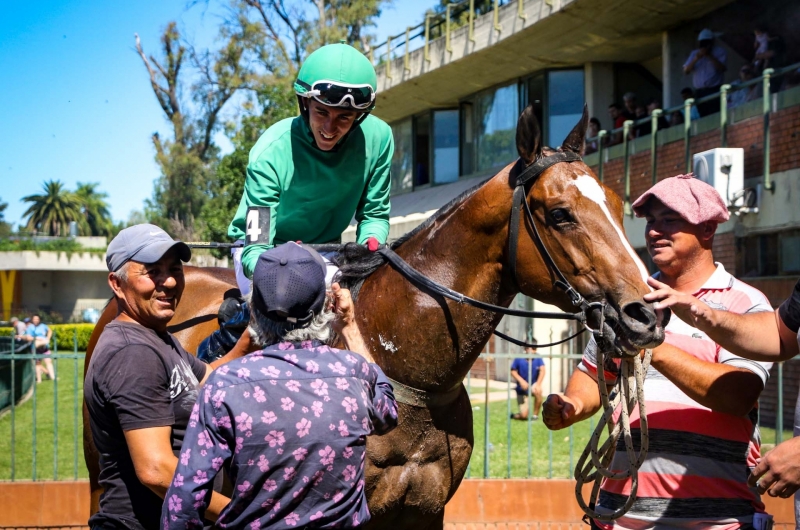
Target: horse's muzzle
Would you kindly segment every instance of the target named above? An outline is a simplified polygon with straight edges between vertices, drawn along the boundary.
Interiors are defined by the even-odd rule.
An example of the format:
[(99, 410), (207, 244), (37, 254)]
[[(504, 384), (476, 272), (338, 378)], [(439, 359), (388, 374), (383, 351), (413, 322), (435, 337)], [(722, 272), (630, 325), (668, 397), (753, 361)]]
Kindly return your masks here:
[(656, 311), (652, 305), (641, 301), (635, 301), (623, 305), (620, 312), (620, 327), (627, 341), (637, 348), (653, 347), (664, 341), (664, 329), (670, 317), (670, 311)]

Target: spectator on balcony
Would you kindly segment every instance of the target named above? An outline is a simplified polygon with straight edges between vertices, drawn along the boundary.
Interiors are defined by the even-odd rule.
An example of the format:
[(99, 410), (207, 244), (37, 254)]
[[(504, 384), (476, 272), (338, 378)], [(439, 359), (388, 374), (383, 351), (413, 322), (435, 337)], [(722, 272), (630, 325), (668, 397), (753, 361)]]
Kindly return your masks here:
[[(727, 56), (725, 51), (721, 46), (714, 44), (714, 33), (708, 29), (703, 29), (698, 36), (698, 47), (691, 52), (683, 67), (685, 75), (692, 74), (693, 84), (697, 98), (701, 98), (719, 91), (720, 87), (724, 81), (724, 73), (727, 68)], [(705, 116), (720, 111), (719, 101), (713, 99), (700, 105), (699, 114)]]
[[(612, 121), (613, 129), (621, 129), (626, 119), (623, 113), (622, 107), (616, 103), (612, 103), (608, 109), (609, 115)], [(622, 132), (618, 131), (609, 135), (608, 145), (615, 145), (622, 142)]]
[[(680, 93), (681, 97), (684, 102), (688, 99), (697, 97), (692, 89), (688, 87), (684, 87)], [(690, 116), (692, 121), (698, 120), (701, 116), (701, 115), (698, 109), (698, 105), (696, 103), (691, 106), (690, 112)], [(685, 121), (685, 116), (683, 116), (683, 112), (681, 112), (683, 119), (679, 122), (682, 123)]]
[[(762, 500), (747, 484), (748, 471), (757, 465), (760, 454), (757, 401), (769, 377), (770, 363), (761, 363), (737, 356), (692, 325), (691, 321), (673, 317), (667, 325), (665, 342), (654, 349), (645, 384), (650, 440), (650, 448), (638, 473), (638, 492), (630, 511), (612, 523), (594, 520), (592, 528), (747, 529), (768, 528)], [(635, 215), (646, 218), (645, 237), (648, 251), (659, 271), (653, 277), (676, 292), (700, 298), (713, 307), (740, 314), (773, 311), (764, 294), (736, 279), (714, 260), (712, 249), (717, 226), (731, 217), (717, 190), (690, 175), (681, 175), (658, 182), (632, 204)], [(619, 359), (608, 358), (599, 366), (597, 342), (592, 338), (578, 367), (571, 376), (565, 392), (547, 397), (542, 419), (549, 429), (562, 429), (594, 415), (601, 405), (596, 382), (601, 369), (610, 385), (619, 376)], [(624, 505), (631, 490), (631, 478), (603, 480), (596, 510), (609, 514)], [(625, 451), (618, 451), (610, 466), (617, 470), (629, 468)], [(634, 410), (630, 425), (634, 441), (639, 439), (639, 412)]]
[(766, 68), (771, 68), (776, 69), (784, 66), (784, 60), (785, 48), (783, 40), (780, 36), (771, 34), (769, 30), (766, 26), (760, 25), (754, 31), (755, 38), (754, 43), (755, 52), (753, 64), (754, 72), (759, 74)]
[[(647, 105), (647, 115), (652, 115), (655, 110), (660, 110), (661, 106), (657, 98), (651, 98)], [(657, 128), (659, 130), (664, 129), (669, 127), (670, 125), (666, 117), (662, 114), (658, 119)]]
[(761, 97), (763, 91), (760, 83), (755, 84), (747, 87), (737, 89), (737, 85), (740, 85), (755, 78), (755, 73), (751, 65), (744, 65), (740, 68), (739, 75), (739, 80), (731, 84), (732, 86), (732, 91), (729, 96), (728, 101), (729, 108), (734, 108), (747, 102), (752, 101)]
[(587, 129), (584, 156), (598, 151), (599, 147), (599, 142), (598, 135), (601, 128), (599, 120), (595, 117), (591, 118)]
[[(532, 420), (537, 420), (541, 409), (543, 398), (543, 385), (546, 369), (543, 359), (530, 357), (526, 358), (516, 358), (512, 363), (510, 370), (512, 378), (516, 384), (515, 391), (520, 412), (511, 415), (511, 419), (520, 420), (527, 420), (530, 409), (530, 404), (528, 400), (529, 392), (534, 402)], [(532, 356), (537, 353), (537, 347), (525, 347), (526, 355)], [(538, 345), (537, 341), (534, 337), (529, 344)]]
[[(648, 122), (642, 123), (635, 126), (632, 132), (632, 138), (636, 138), (645, 136), (651, 134), (651, 124), (648, 120)], [(635, 114), (634, 119), (637, 121), (646, 118), (649, 114), (646, 107), (642, 105), (637, 105), (635, 110)]]
[(636, 116), (637, 100), (637, 95), (633, 92), (628, 92), (623, 95), (623, 103), (624, 107), (622, 113), (626, 120), (634, 120)]

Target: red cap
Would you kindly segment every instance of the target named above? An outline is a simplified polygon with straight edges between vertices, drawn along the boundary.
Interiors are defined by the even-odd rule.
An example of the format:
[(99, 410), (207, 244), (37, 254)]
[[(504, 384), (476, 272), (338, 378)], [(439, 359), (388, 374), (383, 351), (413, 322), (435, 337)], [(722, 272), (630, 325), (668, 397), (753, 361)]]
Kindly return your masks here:
[(698, 225), (708, 221), (722, 223), (728, 220), (730, 215), (722, 198), (715, 188), (696, 178), (691, 173), (668, 178), (659, 182), (638, 198), (632, 205), (633, 210), (637, 217), (645, 217), (648, 201), (652, 198), (657, 199), (667, 207), (674, 211), (691, 224)]

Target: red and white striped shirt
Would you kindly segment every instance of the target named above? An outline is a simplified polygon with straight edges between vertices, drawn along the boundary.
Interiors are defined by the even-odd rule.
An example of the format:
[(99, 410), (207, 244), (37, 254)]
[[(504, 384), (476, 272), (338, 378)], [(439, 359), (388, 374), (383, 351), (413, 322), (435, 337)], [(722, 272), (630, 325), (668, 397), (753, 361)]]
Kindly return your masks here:
[[(725, 530), (751, 526), (754, 513), (765, 511), (757, 492), (746, 485), (749, 472), (760, 456), (760, 436), (757, 425), (758, 413), (756, 406), (746, 417), (739, 417), (712, 410), (697, 403), (651, 366), (645, 379), (645, 396), (649, 429), (649, 451), (638, 474), (639, 484), (637, 498), (630, 511), (614, 523), (595, 522), (603, 529), (688, 528)], [(701, 331), (682, 321), (673, 314), (668, 325), (666, 342), (706, 362), (726, 364), (752, 371), (766, 384), (771, 364), (748, 360), (724, 350)], [(736, 279), (719, 263), (716, 270), (695, 296), (713, 308), (739, 313), (773, 311), (767, 298), (756, 289)], [(621, 480), (604, 480), (601, 489), (597, 511), (610, 513), (624, 504), (630, 491), (631, 478)], [(579, 369), (596, 378), (596, 345), (593, 339), (585, 350)], [(613, 464), (615, 470), (628, 469), (624, 442), (621, 438)], [(631, 417), (632, 434), (638, 452), (639, 418), (637, 409)], [(606, 369), (605, 374), (609, 382), (615, 381), (616, 374)]]

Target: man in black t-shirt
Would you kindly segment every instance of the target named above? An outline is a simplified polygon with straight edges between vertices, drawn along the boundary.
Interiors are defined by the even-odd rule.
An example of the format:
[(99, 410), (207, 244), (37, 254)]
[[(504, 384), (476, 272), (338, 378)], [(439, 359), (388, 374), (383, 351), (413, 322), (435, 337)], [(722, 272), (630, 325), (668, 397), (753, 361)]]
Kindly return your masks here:
[[(100, 484), (105, 489), (100, 499), (100, 510), (89, 519), (91, 529), (157, 529), (164, 495), (173, 477), (184, 435), (197, 399), (198, 389), (214, 367), (238, 356), (235, 350), (209, 367), (188, 353), (166, 329), (184, 290), (183, 264), (191, 255), (189, 247), (154, 225), (144, 224), (130, 227), (120, 232), (109, 245), (106, 257), (109, 273), (108, 281), (118, 305), (118, 316), (105, 327), (94, 350), (84, 381), (84, 397), (89, 413), (93, 438), (100, 455)], [(207, 514), (212, 519), (228, 503), (228, 499), (214, 492)]]
[[(722, 347), (735, 354), (758, 361), (777, 362), (788, 360), (800, 354), (800, 280), (790, 295), (774, 313), (766, 312), (747, 314), (737, 314), (713, 309), (694, 297), (676, 292), (651, 278), (647, 282), (657, 290), (646, 295), (645, 300), (656, 303), (658, 310), (669, 306), (681, 320), (700, 329)], [(758, 488), (760, 494), (767, 493), (771, 496), (787, 498), (800, 489), (800, 395), (795, 410), (794, 438), (779, 445), (762, 458), (759, 464), (752, 471), (749, 484)], [(795, 496), (796, 521), (800, 529), (800, 498)]]

